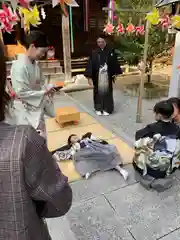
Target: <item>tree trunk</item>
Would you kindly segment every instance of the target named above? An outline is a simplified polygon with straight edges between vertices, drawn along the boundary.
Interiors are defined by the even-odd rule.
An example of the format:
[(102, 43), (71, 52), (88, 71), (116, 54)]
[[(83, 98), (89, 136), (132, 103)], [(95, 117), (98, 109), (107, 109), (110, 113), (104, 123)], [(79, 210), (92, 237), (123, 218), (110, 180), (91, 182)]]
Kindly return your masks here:
[(152, 70), (152, 65), (153, 61), (151, 60), (150, 59), (148, 72), (147, 75), (147, 79), (149, 84), (151, 82)]

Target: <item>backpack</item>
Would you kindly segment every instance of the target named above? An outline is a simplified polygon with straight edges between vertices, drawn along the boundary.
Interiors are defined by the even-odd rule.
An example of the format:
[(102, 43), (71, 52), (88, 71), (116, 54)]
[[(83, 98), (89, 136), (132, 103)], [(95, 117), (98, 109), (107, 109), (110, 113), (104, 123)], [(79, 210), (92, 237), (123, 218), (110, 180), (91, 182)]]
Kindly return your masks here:
[(160, 134), (156, 134), (151, 138), (146, 138), (136, 141), (135, 146), (135, 153), (133, 161), (136, 166), (143, 171), (143, 175), (147, 175), (147, 168), (151, 169), (155, 171), (157, 170), (161, 172), (165, 172), (166, 175), (170, 175), (174, 169), (178, 168), (180, 163), (180, 140), (176, 139), (176, 135), (168, 136), (161, 136)]

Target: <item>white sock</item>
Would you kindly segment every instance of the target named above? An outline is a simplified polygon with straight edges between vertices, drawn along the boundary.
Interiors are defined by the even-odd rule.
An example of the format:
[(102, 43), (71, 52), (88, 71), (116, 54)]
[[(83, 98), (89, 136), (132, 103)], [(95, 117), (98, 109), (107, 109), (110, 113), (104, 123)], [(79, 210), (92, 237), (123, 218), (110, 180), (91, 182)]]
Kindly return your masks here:
[(103, 111), (103, 115), (105, 116), (109, 116), (111, 114), (107, 113), (109, 112)]
[(56, 151), (53, 155), (53, 157), (56, 161), (60, 161), (60, 160), (59, 156), (57, 152)]
[(87, 181), (87, 179), (92, 175), (90, 173), (86, 173), (85, 177)]
[(102, 115), (101, 111), (96, 111), (96, 113), (99, 117), (100, 116)]
[(127, 171), (122, 168), (119, 166), (119, 165), (114, 168), (118, 171), (119, 171), (122, 176), (123, 176), (124, 180), (127, 180), (128, 176), (129, 175)]

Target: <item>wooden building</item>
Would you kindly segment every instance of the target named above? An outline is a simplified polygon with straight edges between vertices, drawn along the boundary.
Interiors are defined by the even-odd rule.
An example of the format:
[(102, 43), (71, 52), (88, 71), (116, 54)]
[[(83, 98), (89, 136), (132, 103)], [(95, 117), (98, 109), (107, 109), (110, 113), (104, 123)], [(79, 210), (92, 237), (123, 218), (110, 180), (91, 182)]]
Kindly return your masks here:
[[(74, 53), (72, 54), (72, 58), (76, 58), (89, 55), (90, 50), (93, 48), (96, 42), (96, 38), (103, 33), (104, 24), (106, 19), (106, 13), (102, 11), (103, 7), (107, 6), (108, 2), (107, 0), (88, 0), (89, 4), (88, 9), (88, 32), (85, 28), (85, 17), (86, 19), (85, 10), (85, 0), (77, 0), (79, 7), (72, 9), (73, 15), (73, 20), (74, 42)], [(61, 13), (60, 5), (54, 8), (50, 5), (44, 7), (47, 17), (46, 18), (38, 28), (45, 33), (48, 37), (50, 44), (55, 47), (56, 51), (56, 59), (63, 59), (63, 46), (62, 42)], [(17, 32), (10, 34), (7, 33), (3, 34), (4, 42), (5, 45), (10, 44), (16, 44)]]

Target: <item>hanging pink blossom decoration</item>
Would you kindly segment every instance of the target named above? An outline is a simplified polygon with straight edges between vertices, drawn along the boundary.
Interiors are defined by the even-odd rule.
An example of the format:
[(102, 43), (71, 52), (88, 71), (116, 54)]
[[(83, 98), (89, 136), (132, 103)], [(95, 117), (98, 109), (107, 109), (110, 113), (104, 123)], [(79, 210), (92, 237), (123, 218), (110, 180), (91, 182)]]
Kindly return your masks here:
[(117, 20), (117, 16), (115, 14), (113, 17), (114, 22), (115, 21)]
[(4, 4), (2, 4), (2, 9), (0, 9), (0, 30), (4, 31), (3, 32), (7, 31), (5, 32), (11, 33), (13, 30), (14, 25), (16, 25), (18, 20), (18, 18), (15, 12), (14, 13), (10, 7), (6, 7), (6, 5)]
[(125, 33), (125, 30), (123, 24), (119, 23), (116, 29), (118, 33), (123, 34)]
[(165, 15), (164, 17), (160, 19), (160, 24), (161, 24), (163, 28), (168, 28), (170, 24), (170, 19), (168, 15)]
[(128, 33), (132, 33), (135, 32), (135, 27), (132, 23), (128, 23), (126, 30)]
[(110, 35), (114, 32), (114, 28), (113, 24), (109, 23), (106, 25), (105, 26), (104, 31), (105, 33)]
[(29, 2), (31, 1), (27, 0), (18, 0), (19, 4), (24, 8), (28, 8), (29, 6)]
[(140, 26), (137, 26), (135, 27), (136, 35), (141, 35), (141, 36), (145, 34), (145, 30), (144, 25)]

